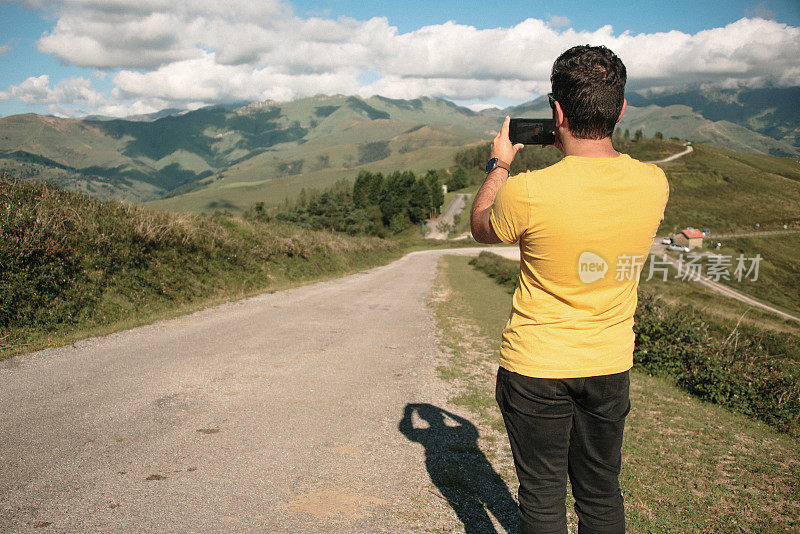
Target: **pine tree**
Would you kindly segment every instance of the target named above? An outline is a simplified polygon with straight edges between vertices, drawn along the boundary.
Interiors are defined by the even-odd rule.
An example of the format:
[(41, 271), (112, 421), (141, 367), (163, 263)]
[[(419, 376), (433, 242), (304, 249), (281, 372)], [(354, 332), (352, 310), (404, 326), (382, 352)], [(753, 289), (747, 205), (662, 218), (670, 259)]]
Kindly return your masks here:
[(417, 223), (426, 219), (429, 213), (429, 207), (431, 203), (430, 194), (428, 188), (423, 179), (417, 179), (414, 185), (409, 203), (409, 217), (413, 223)]
[(430, 193), (431, 202), (429, 208), (431, 211), (431, 217), (439, 213), (440, 209), (444, 202), (444, 194), (442, 190), (438, 175), (435, 170), (429, 170), (426, 174), (424, 179)]
[(466, 170), (463, 167), (459, 166), (453, 173), (447, 183), (448, 189), (453, 191), (457, 190), (462, 189), (468, 185), (468, 178)]

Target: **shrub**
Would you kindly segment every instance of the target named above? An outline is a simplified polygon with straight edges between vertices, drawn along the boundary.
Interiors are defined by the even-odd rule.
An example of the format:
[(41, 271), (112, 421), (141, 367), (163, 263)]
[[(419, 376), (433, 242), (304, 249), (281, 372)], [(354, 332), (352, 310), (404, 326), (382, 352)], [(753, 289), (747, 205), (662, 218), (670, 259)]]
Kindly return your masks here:
[(374, 141), (376, 142), (371, 142), (358, 146), (358, 152), (359, 156), (358, 160), (358, 164), (368, 163), (385, 159), (389, 157), (391, 153), (388, 141)]
[(506, 288), (509, 293), (513, 293), (516, 288), (518, 281), (518, 274), (519, 270), (516, 262), (501, 257), (496, 254), (484, 251), (470, 261), (470, 265), (483, 272), (495, 280), (500, 285)]
[(668, 374), (676, 378), (679, 386), (702, 399), (725, 406), (773, 425), (782, 431), (797, 434), (800, 415), (800, 374), (795, 363), (779, 356), (772, 355), (761, 341), (760, 334), (743, 334), (736, 328), (723, 338), (711, 336), (708, 327), (694, 311), (686, 306), (677, 308), (666, 305), (653, 295), (641, 292), (636, 317), (636, 346), (634, 354), (634, 365), (655, 374)]

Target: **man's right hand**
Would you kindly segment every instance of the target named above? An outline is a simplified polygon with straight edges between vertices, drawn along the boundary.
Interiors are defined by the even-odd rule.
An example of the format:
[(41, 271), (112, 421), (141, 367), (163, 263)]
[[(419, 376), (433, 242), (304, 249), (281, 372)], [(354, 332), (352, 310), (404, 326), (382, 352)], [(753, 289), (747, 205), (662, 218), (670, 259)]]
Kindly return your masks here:
[(495, 157), (502, 161), (511, 164), (518, 151), (524, 147), (523, 143), (512, 145), (509, 138), (509, 131), (510, 117), (506, 116), (500, 130), (492, 142), (490, 150), (490, 158)]

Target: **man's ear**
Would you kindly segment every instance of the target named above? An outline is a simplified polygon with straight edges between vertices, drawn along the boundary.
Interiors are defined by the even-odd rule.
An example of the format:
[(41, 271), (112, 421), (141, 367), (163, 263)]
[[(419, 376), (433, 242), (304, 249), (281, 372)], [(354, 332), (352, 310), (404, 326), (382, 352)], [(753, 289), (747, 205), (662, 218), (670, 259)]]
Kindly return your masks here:
[(625, 112), (627, 104), (627, 100), (625, 99), (623, 99), (623, 105), (621, 111), (617, 120), (617, 123), (620, 122)]
[(555, 126), (559, 127), (563, 125), (565, 118), (563, 111), (559, 102), (555, 100)]

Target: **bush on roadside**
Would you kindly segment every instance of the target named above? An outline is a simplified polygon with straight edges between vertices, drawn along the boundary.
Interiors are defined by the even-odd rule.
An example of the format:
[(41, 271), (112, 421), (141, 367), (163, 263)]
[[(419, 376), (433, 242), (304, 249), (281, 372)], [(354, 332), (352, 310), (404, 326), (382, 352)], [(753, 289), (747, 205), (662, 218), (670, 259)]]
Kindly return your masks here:
[(668, 305), (650, 293), (640, 292), (635, 324), (636, 342), (634, 365), (653, 374), (665, 374), (675, 377), (679, 386), (704, 400), (725, 406), (768, 423), (782, 431), (794, 434), (800, 433), (800, 373), (795, 362), (770, 353), (758, 334), (744, 334), (736, 328), (723, 338), (710, 335), (709, 328), (693, 309)]
[(495, 280), (498, 284), (506, 288), (509, 293), (513, 293), (516, 288), (518, 280), (518, 263), (500, 256), (496, 254), (484, 251), (468, 263)]

